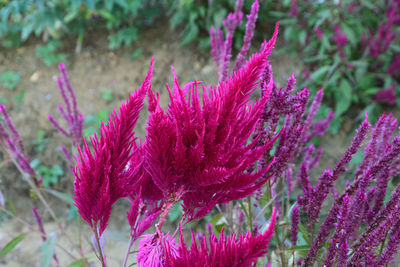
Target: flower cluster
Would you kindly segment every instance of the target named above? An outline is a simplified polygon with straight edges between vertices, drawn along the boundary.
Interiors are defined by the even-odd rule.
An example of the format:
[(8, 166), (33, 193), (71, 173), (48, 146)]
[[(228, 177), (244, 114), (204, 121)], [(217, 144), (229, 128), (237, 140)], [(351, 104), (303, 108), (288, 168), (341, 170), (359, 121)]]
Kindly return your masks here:
[(59, 69), (62, 77), (57, 77), (57, 82), (59, 90), (65, 104), (66, 111), (62, 106), (63, 105), (58, 105), (59, 111), (63, 119), (67, 122), (69, 128), (69, 132), (59, 125), (59, 124), (51, 114), (48, 117), (49, 120), (58, 131), (70, 139), (73, 146), (81, 145), (83, 137), (82, 135), (83, 125), (83, 116), (80, 111), (77, 107), (76, 97), (64, 65), (63, 63), (59, 63)]
[[(176, 202), (183, 201), (184, 216), (182, 220), (187, 222), (204, 217), (217, 205), (250, 196), (264, 185), (271, 175), (266, 175), (270, 168), (272, 161), (255, 171), (249, 171), (265, 153), (271, 149), (278, 135), (268, 138), (255, 131), (270, 96), (266, 91), (259, 100), (251, 100), (251, 95), (258, 87), (258, 83), (268, 67), (268, 58), (274, 46), (277, 35), (277, 27), (271, 41), (263, 43), (259, 53), (255, 53), (242, 67), (240, 63), (233, 75), (224, 79), (216, 86), (206, 86), (196, 80), (181, 87), (172, 68), (175, 82), (172, 88), (167, 84), (170, 100), (167, 112), (161, 108), (158, 95), (151, 90), (150, 80), (152, 73), (152, 65), (141, 87), (131, 95), (118, 112), (114, 111), (108, 123), (101, 126), (99, 139), (96, 135), (91, 139), (92, 150), (86, 141), (78, 148), (77, 165), (74, 170), (75, 178), (74, 200), (82, 217), (90, 226), (95, 234), (101, 236), (106, 228), (113, 204), (120, 198), (128, 198), (131, 202), (131, 208), (127, 215), (131, 230), (131, 240), (128, 248), (159, 218), (155, 234), (140, 241), (139, 264), (143, 266), (162, 266), (155, 261), (175, 255), (177, 250), (175, 245), (168, 246), (168, 254), (163, 244), (172, 243), (172, 239), (160, 231), (169, 210)], [(218, 242), (215, 237), (210, 239), (210, 244), (214, 243), (224, 249), (229, 260), (235, 260), (234, 255), (241, 248), (246, 248), (248, 252), (240, 262), (248, 265), (264, 255), (274, 227), (274, 215), (267, 233), (242, 236), (238, 240), (233, 236), (227, 238), (222, 234)], [(149, 114), (147, 122), (146, 140), (138, 145), (132, 132), (147, 93)], [(240, 8), (228, 17), (224, 24), (232, 30), (241, 18)], [(253, 31), (259, 3), (255, 2), (248, 23), (249, 32)], [(195, 249), (184, 252), (184, 243), (181, 242), (180, 253), (194, 253)], [(204, 247), (199, 253), (208, 254)], [(251, 34), (244, 38), (250, 42)], [(242, 50), (242, 58), (248, 52)], [(182, 260), (175, 257), (171, 262)], [(200, 86), (203, 92), (200, 98)], [(244, 60), (239, 57), (237, 62)]]
[(16, 163), (19, 168), (25, 173), (34, 177), (37, 175), (30, 165), (30, 159), (27, 155), (21, 139), (20, 135), (18, 131), (12, 122), (10, 117), (4, 105), (0, 104), (0, 112), (4, 120), (4, 125), (0, 122), (0, 146), (3, 150), (8, 151), (12, 158)]
[[(306, 213), (311, 227), (317, 220), (323, 202), (330, 193), (334, 196), (334, 203), (322, 224), (302, 265), (309, 266), (314, 262), (319, 250), (327, 240), (333, 231), (332, 241), (325, 259), (325, 266), (331, 266), (336, 259), (343, 266), (348, 264), (357, 266), (363, 264), (367, 266), (383, 266), (392, 260), (400, 241), (393, 242), (398, 234), (399, 212), (398, 205), (400, 186), (393, 192), (388, 203), (383, 203), (387, 194), (389, 178), (398, 175), (400, 171), (400, 137), (391, 137), (397, 128), (397, 121), (390, 115), (382, 115), (371, 132), (370, 139), (364, 151), (364, 159), (354, 174), (354, 180), (349, 183), (341, 195), (335, 189), (335, 181), (339, 176), (347, 171), (346, 166), (360, 147), (367, 136), (371, 125), (365, 120), (358, 130), (351, 144), (341, 159), (333, 170), (324, 171), (314, 188), (309, 182), (306, 186), (303, 182), (304, 201), (299, 202), (302, 207), (302, 212)], [(385, 253), (379, 253), (378, 247), (385, 247)], [(388, 233), (390, 242), (386, 244), (385, 240)], [(352, 250), (354, 252), (350, 255), (346, 252)], [(304, 188), (311, 190), (311, 194)]]

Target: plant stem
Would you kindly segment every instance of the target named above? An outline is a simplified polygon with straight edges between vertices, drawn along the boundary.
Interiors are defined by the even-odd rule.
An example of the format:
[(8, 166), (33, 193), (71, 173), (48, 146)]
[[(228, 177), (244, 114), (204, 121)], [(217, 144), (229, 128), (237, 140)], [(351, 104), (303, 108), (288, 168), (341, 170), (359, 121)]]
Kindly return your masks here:
[(99, 257), (102, 264), (102, 267), (106, 267), (106, 265), (104, 261), (104, 258), (102, 250), (100, 244), (100, 242), (98, 234), (97, 225), (94, 228), (95, 232), (95, 236), (97, 244), (97, 245), (99, 252)]
[[(278, 246), (280, 256), (281, 260), (281, 265), (282, 267), (286, 267), (286, 264), (284, 254), (282, 248), (282, 244), (279, 238), (278, 230), (277, 227), (278, 223), (277, 223), (274, 228), (275, 236)], [(268, 180), (267, 183), (267, 200), (273, 199), (272, 198), (272, 188), (270, 180)], [(271, 204), (271, 213), (273, 208)]]
[(251, 200), (251, 196), (249, 196), (248, 199), (248, 204), (249, 224), (250, 231), (252, 234), (253, 230), (253, 222), (252, 213)]
[(161, 230), (164, 223), (167, 215), (168, 215), (169, 211), (176, 202), (168, 202), (164, 204), (164, 209), (157, 224), (155, 225), (156, 231), (157, 233), (161, 234)]
[[(25, 221), (11, 212), (0, 206), (0, 210), (1, 210), (18, 221), (20, 223), (26, 226), (30, 231), (39, 233), (46, 238), (47, 238), (47, 234), (44, 234), (39, 231), (38, 230), (38, 229), (34, 227), (29, 223)], [(61, 249), (73, 259), (77, 261), (79, 260), (79, 258), (75, 256), (60, 244), (56, 243), (56, 246), (60, 248)], [(89, 265), (90, 264), (86, 265), (89, 266)]]
[(126, 267), (127, 262), (130, 252), (131, 247), (134, 242), (132, 233), (130, 236), (130, 238), (128, 244), (128, 245), (124, 259), (123, 264), (123, 265), (121, 266)]

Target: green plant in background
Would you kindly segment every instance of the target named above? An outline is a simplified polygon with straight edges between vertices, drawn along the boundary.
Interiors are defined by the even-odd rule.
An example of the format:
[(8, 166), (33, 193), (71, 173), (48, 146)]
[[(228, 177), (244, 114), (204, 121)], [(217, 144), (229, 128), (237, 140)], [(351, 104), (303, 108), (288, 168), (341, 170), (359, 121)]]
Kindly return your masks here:
[(36, 50), (36, 56), (37, 58), (41, 58), (47, 66), (52, 66), (50, 65), (56, 64), (60, 62), (65, 61), (66, 57), (63, 53), (57, 53), (57, 51), (62, 45), (60, 41), (56, 40), (49, 40), (46, 45), (39, 45)]
[(21, 79), (21, 77), (20, 73), (12, 71), (6, 71), (0, 75), (0, 81), (4, 87), (14, 90), (19, 84)]
[(37, 133), (38, 138), (32, 141), (32, 145), (34, 146), (36, 152), (41, 153), (45, 151), (46, 147), (49, 142), (49, 138), (46, 137), (47, 133), (45, 131), (41, 130), (40, 129)]
[[(208, 1), (202, 0), (169, 0), (167, 5), (168, 15), (170, 18), (170, 25), (172, 29), (179, 27), (183, 28), (180, 34), (181, 44), (182, 46), (195, 41), (199, 41), (199, 46), (203, 48), (209, 47), (209, 43), (208, 32), (212, 25), (218, 28), (222, 27), (223, 20), (230, 10), (234, 9), (235, 5), (235, 0), (229, 0), (218, 1), (214, 0)], [(269, 1), (261, 6), (261, 10), (259, 13), (259, 22), (262, 24), (268, 22), (269, 17), (268, 15), (268, 11), (273, 10), (277, 4), (272, 1)], [(239, 27), (239, 34), (235, 34), (235, 47), (240, 49), (245, 27), (244, 24)], [(250, 9), (252, 1), (244, 1), (244, 12), (247, 13)]]
[(135, 49), (132, 53), (126, 55), (126, 57), (132, 60), (139, 59), (143, 59), (143, 50), (141, 48), (137, 48), (139, 49)]
[(58, 184), (59, 180), (59, 179), (63, 174), (64, 176), (64, 172), (61, 166), (57, 164), (52, 165), (51, 167), (49, 166), (43, 165), (39, 159), (33, 159), (30, 165), (36, 171), (38, 175), (42, 177), (42, 186), (46, 188), (49, 188), (51, 184), (52, 185)]
[(114, 98), (112, 91), (108, 89), (104, 90), (103, 89), (102, 96), (103, 100), (105, 100), (107, 102), (111, 102)]
[(332, 1), (305, 1), (283, 0), (281, 9), (270, 14), (280, 19), (280, 24), (284, 26), (283, 35), (287, 44), (280, 52), (287, 52), (293, 55), (301, 55), (304, 64), (303, 75), (303, 84), (312, 90), (316, 88), (325, 87), (325, 91), (335, 108), (336, 125), (340, 124), (341, 115), (347, 112), (351, 106), (357, 105), (365, 110), (375, 118), (381, 107), (380, 102), (392, 105), (396, 103), (396, 91), (400, 90), (399, 84), (400, 62), (400, 48), (399, 44), (400, 21), (399, 17), (400, 5), (397, 1), (376, 1), (366, 0), (360, 1), (346, 0), (338, 2)]
[(138, 31), (141, 26), (151, 24), (156, 17), (161, 17), (161, 5), (157, 4), (157, 1), (151, 2), (143, 0), (137, 0), (133, 1), (125, 0), (68, 0), (64, 1), (58, 0), (13, 0), (0, 2), (0, 44), (4, 47), (10, 48), (19, 46), (31, 36), (37, 36), (42, 37), (45, 42), (49, 39), (58, 40), (64, 35), (67, 34), (76, 36), (76, 52), (81, 52), (85, 34), (88, 28), (106, 28), (111, 34), (109, 36), (109, 48), (114, 49), (124, 45), (129, 45), (138, 38)]
[(109, 112), (108, 113), (108, 108), (105, 108), (97, 112), (86, 116), (85, 119), (84, 125), (86, 126), (83, 132), (84, 137), (87, 138), (93, 135), (95, 133), (93, 132), (98, 132), (99, 127), (100, 128), (102, 120), (103, 121), (107, 121)]

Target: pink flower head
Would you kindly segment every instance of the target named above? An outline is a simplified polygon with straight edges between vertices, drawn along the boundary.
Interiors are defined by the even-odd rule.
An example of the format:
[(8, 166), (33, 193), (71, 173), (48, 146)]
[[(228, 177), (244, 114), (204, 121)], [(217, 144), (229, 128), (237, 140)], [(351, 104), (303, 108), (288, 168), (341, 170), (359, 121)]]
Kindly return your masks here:
[(299, 8), (296, 2), (296, 0), (291, 0), (290, 5), (291, 5), (289, 13), (290, 16), (298, 16), (299, 14)]
[(316, 33), (318, 39), (322, 39), (323, 35), (323, 32), (320, 27), (316, 27), (315, 29), (315, 33)]
[(353, 13), (354, 11), (355, 3), (351, 3), (348, 7), (347, 9), (349, 13)]
[(257, 81), (261, 76), (267, 64), (267, 59), (274, 45), (277, 33), (277, 29), (272, 39), (265, 45), (260, 53), (256, 53), (244, 66), (231, 77), (217, 86), (207, 88), (203, 86), (203, 97), (201, 106), (198, 89), (200, 82), (192, 82), (181, 88), (175, 75), (173, 92), (167, 85), (171, 101), (165, 114), (153, 92), (149, 90), (149, 109), (151, 113), (147, 125), (147, 133), (145, 147), (147, 168), (154, 182), (163, 193), (165, 199), (169, 202), (175, 202), (182, 199), (186, 219), (192, 220), (205, 216), (217, 203), (224, 203), (251, 195), (256, 190), (262, 186), (267, 179), (263, 177), (269, 168), (268, 166), (253, 174), (246, 170), (255, 163), (273, 143), (274, 139), (259, 147), (255, 146), (259, 138), (248, 144), (247, 143), (255, 128), (269, 95), (265, 94), (259, 101), (250, 102), (250, 95), (256, 89)]
[(334, 29), (337, 35), (333, 36), (333, 40), (335, 41), (338, 51), (343, 61), (346, 57), (343, 51), (344, 48), (348, 41), (348, 40), (347, 36), (343, 33), (342, 32), (340, 26), (336, 24), (335, 26), (334, 24)]
[(175, 242), (174, 238), (168, 235), (169, 233), (165, 234), (161, 233), (150, 234), (145, 236), (139, 243), (139, 251), (137, 255), (137, 261), (139, 267), (164, 267), (168, 265), (166, 265), (165, 252), (166, 248), (168, 248), (168, 256), (173, 257), (179, 257), (178, 253), (178, 246)]
[(143, 106), (143, 101), (147, 90), (150, 90), (150, 81), (152, 73), (152, 62), (149, 71), (140, 88), (129, 96), (129, 99), (121, 107), (119, 111), (115, 111), (111, 114), (107, 126), (103, 122), (100, 129), (100, 139), (96, 135), (90, 139), (93, 149), (93, 153), (90, 149), (85, 139), (83, 147), (78, 148), (79, 156), (76, 157), (77, 165), (74, 170), (75, 179), (74, 190), (75, 195), (74, 200), (79, 212), (82, 217), (91, 227), (93, 231), (97, 231), (97, 226), (99, 223), (99, 235), (101, 235), (105, 229), (110, 215), (112, 206), (119, 198), (127, 196), (136, 187), (137, 181), (136, 177), (132, 177), (132, 173), (136, 171), (135, 165), (128, 163), (136, 151), (136, 144), (133, 129), (137, 121), (140, 111)]
[(399, 78), (399, 82), (400, 80), (400, 54), (398, 54), (394, 56), (390, 66), (389, 65), (388, 73)]
[(396, 103), (395, 87), (394, 85), (384, 90), (377, 92), (373, 100), (377, 102), (383, 102), (393, 105)]
[(272, 236), (275, 222), (275, 208), (272, 214), (270, 223), (266, 231), (253, 237), (249, 231), (246, 235), (241, 235), (237, 238), (234, 233), (229, 236), (225, 236), (222, 230), (219, 239), (213, 234), (208, 237), (208, 243), (204, 233), (199, 245), (197, 245), (193, 231), (191, 229), (192, 239), (190, 250), (189, 250), (184, 241), (181, 227), (180, 242), (180, 246), (177, 251), (174, 243), (168, 242), (164, 242), (165, 264), (166, 267), (178, 267), (182, 266), (203, 267), (227, 266), (234, 267), (241, 267), (254, 266), (258, 258), (264, 256), (267, 252), (268, 245)]

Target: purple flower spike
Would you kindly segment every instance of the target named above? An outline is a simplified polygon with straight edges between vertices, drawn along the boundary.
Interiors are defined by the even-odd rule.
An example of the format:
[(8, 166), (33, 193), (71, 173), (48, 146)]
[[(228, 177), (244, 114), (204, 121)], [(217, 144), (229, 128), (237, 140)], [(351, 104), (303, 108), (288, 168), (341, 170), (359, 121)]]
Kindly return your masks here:
[(71, 140), (73, 146), (81, 145), (83, 137), (82, 135), (84, 118), (80, 111), (77, 107), (76, 97), (64, 65), (62, 62), (59, 65), (61, 77), (57, 77), (57, 82), (60, 93), (64, 101), (66, 110), (60, 105), (58, 105), (58, 108), (62, 117), (67, 123), (69, 129), (67, 130), (60, 126), (60, 125), (51, 114), (48, 117), (49, 120), (58, 131), (67, 137)]
[(4, 127), (0, 120), (0, 147), (1, 147), (10, 154), (10, 155), (15, 161), (18, 166), (22, 171), (31, 176), (35, 177), (36, 175), (35, 171), (31, 168), (30, 163), (30, 158), (26, 154), (20, 135), (14, 124), (13, 124), (9, 115), (4, 105), (0, 104), (0, 112), (3, 116), (4, 120)]
[(332, 239), (331, 240), (324, 266), (332, 266), (334, 262), (334, 260), (338, 251), (337, 250), (337, 249), (341, 243), (342, 245), (346, 239), (346, 228), (347, 218), (349, 207), (349, 203), (350, 201), (348, 196), (346, 195), (343, 200), (342, 207), (338, 224), (335, 232)]
[(241, 24), (242, 20), (243, 14), (241, 11), (243, 4), (243, 0), (237, 0), (236, 3), (236, 7), (235, 12), (229, 14), (228, 16), (223, 22), (224, 25), (227, 30), (227, 34), (224, 45), (224, 50), (221, 65), (221, 72), (219, 76), (219, 81), (224, 81), (227, 79), (229, 71), (229, 63), (232, 56), (231, 53), (233, 37), (235, 31), (237, 27)]
[(290, 3), (291, 7), (290, 8), (289, 15), (292, 16), (298, 16), (299, 14), (299, 7), (297, 5), (296, 0), (291, 0)]
[(316, 34), (318, 39), (322, 39), (323, 35), (323, 31), (319, 28), (321, 27), (317, 27), (315, 28), (315, 32)]
[(379, 102), (388, 103), (386, 104), (392, 105), (396, 104), (395, 85), (392, 85), (392, 86), (385, 89), (381, 91), (378, 91), (373, 99), (374, 101)]
[[(41, 217), (36, 208), (36, 207), (33, 206), (32, 209), (33, 214), (40, 231), (42, 240), (44, 243), (47, 239), (46, 234), (42, 221)], [(59, 265), (59, 261), (56, 255), (57, 254), (53, 254), (53, 258), (57, 265), (58, 267)]]
[(392, 261), (398, 251), (398, 249), (400, 245), (400, 224), (399, 221), (393, 229), (391, 234), (389, 238), (389, 241), (386, 247), (379, 258), (378, 258), (376, 262), (376, 266), (385, 266)]
[(342, 60), (344, 60), (346, 59), (346, 55), (344, 54), (343, 50), (348, 41), (348, 40), (347, 36), (343, 33), (342, 32), (340, 26), (336, 24), (335, 26), (334, 24), (334, 29), (337, 35), (333, 36), (333, 40), (335, 41), (337, 48), (338, 51)]
[(299, 206), (297, 205), (293, 208), (291, 216), (291, 227), (290, 238), (292, 245), (292, 247), (295, 247), (297, 243), (298, 227), (298, 226), (300, 219)]
[(248, 21), (246, 25), (246, 29), (242, 47), (239, 54), (238, 54), (235, 65), (233, 71), (235, 72), (241, 68), (245, 61), (246, 56), (251, 43), (256, 22), (259, 8), (259, 4), (257, 0), (253, 2), (250, 13), (247, 17)]

